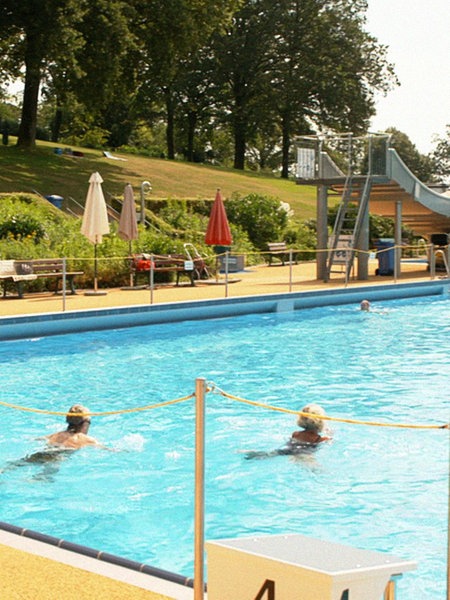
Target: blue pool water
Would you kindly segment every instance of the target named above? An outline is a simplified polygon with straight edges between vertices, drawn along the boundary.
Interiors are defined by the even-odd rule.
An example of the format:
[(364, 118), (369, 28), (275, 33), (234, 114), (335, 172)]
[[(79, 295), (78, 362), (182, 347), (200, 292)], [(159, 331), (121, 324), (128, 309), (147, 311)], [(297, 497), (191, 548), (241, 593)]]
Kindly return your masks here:
[[(194, 391), (196, 377), (204, 377), (232, 395), (295, 410), (310, 402), (319, 402), (331, 416), (395, 423), (446, 423), (449, 419), (447, 391), (450, 372), (450, 304), (441, 298), (376, 303), (378, 312), (363, 313), (353, 306), (311, 309), (285, 314), (252, 315), (229, 319), (161, 325), (0, 343), (1, 401), (64, 412), (72, 403), (81, 402), (95, 412), (137, 407), (182, 397)], [(399, 599), (444, 600), (445, 594), (448, 475), (448, 431), (381, 428), (334, 423), (334, 442), (319, 449), (316, 454), (302, 457), (279, 456), (265, 460), (244, 460), (242, 450), (269, 450), (282, 445), (295, 428), (295, 417), (239, 403), (211, 393), (207, 395), (206, 426), (206, 539), (285, 533), (297, 533), (393, 554), (419, 562), (418, 570), (406, 574), (398, 585)], [(193, 400), (150, 411), (93, 418), (90, 433), (118, 452), (86, 448), (57, 463), (17, 465), (16, 460), (44, 446), (38, 437), (62, 428), (64, 418), (17, 411), (0, 406), (3, 430), (0, 439), (0, 520), (192, 577), (193, 570), (194, 404)]]

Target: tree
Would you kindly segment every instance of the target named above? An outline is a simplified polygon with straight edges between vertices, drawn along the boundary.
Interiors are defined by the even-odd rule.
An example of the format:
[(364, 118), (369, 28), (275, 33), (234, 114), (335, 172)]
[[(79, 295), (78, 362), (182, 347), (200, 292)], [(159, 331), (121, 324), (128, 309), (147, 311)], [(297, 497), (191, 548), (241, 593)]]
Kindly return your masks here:
[(223, 119), (229, 123), (232, 129), (234, 138), (234, 169), (244, 169), (247, 144), (256, 134), (261, 114), (261, 108), (267, 98), (267, 78), (264, 73), (270, 72), (271, 55), (276, 31), (276, 21), (274, 17), (277, 10), (276, 4), (270, 0), (245, 0), (243, 6), (233, 17), (231, 23), (214, 37), (213, 50), (216, 62), (217, 77), (220, 94), (216, 100), (222, 112)]
[(215, 97), (215, 89), (211, 71), (209, 58), (202, 49), (195, 53), (190, 55), (183, 62), (179, 77), (177, 78), (175, 91), (178, 105), (178, 112), (176, 121), (179, 144), (181, 151), (187, 160), (191, 162), (203, 162), (205, 158), (205, 147), (210, 136), (213, 120)]
[(431, 156), (431, 160), (433, 161), (435, 173), (446, 181), (450, 181), (450, 123), (446, 128), (446, 137), (436, 138), (437, 145)]
[(434, 178), (434, 168), (432, 159), (428, 156), (424, 155), (420, 153), (407, 135), (393, 127), (388, 127), (385, 132), (390, 134), (390, 145), (394, 148), (410, 170), (417, 177), (423, 182), (431, 182)]
[(238, 0), (137, 0), (137, 11), (138, 17), (136, 30), (140, 43), (140, 59), (143, 82), (140, 93), (142, 99), (153, 104), (158, 101), (164, 105), (166, 123), (167, 153), (170, 159), (175, 158), (175, 114), (178, 107), (178, 99), (177, 95), (179, 78), (185, 78), (186, 72), (184, 68), (187, 60), (204, 46), (214, 30), (226, 23), (233, 12)]
[(12, 69), (10, 63), (4, 66), (9, 73), (17, 73), (17, 66), (24, 66), (25, 75), (22, 111), (18, 137), (18, 145), (25, 148), (33, 147), (35, 143), (39, 93), (41, 81), (49, 63), (56, 60), (63, 54), (67, 62), (73, 59), (77, 50), (84, 43), (76, 28), (83, 17), (86, 6), (86, 0), (23, 0), (19, 2), (12, 0), (3, 0), (0, 9), (0, 19), (4, 31), (8, 32), (10, 46), (7, 50), (7, 58), (11, 61), (15, 58), (16, 66)]
[(127, 34), (130, 3), (120, 0), (97, 0), (94, 5), (87, 0), (4, 0), (0, 6), (0, 20), (3, 26), (3, 31), (7, 31), (9, 44), (6, 58), (2, 64), (4, 72), (11, 74), (24, 67), (24, 88), (22, 114), (18, 137), (18, 146), (31, 149), (35, 144), (37, 112), (41, 82), (46, 78), (48, 87), (47, 93), (56, 95), (58, 109), (64, 105), (67, 92), (76, 90), (87, 107), (98, 108), (113, 91), (112, 81), (116, 79), (122, 54), (129, 41)]
[(366, 130), (369, 118), (374, 114), (373, 95), (375, 91), (386, 92), (392, 84), (396, 82), (392, 66), (386, 61), (386, 49), (364, 30), (365, 14), (368, 5), (365, 0), (343, 0), (339, 1), (319, 0), (282, 0), (277, 4), (283, 11), (280, 15), (279, 38), (276, 48), (275, 69), (276, 79), (271, 87), (282, 137), (282, 177), (287, 178), (289, 174), (291, 144), (293, 135), (306, 134), (313, 130), (331, 129), (358, 133)]
[(267, 121), (275, 122), (281, 134), (282, 177), (288, 176), (292, 135), (310, 133), (312, 129), (350, 129), (355, 132), (364, 130), (374, 110), (373, 97), (375, 90), (386, 91), (394, 80), (393, 68), (386, 60), (386, 49), (364, 31), (364, 13), (367, 8), (366, 0), (280, 0), (275, 3), (268, 0), (247, 0), (233, 18), (232, 25), (216, 38), (214, 49), (223, 84), (222, 106), (232, 125), (235, 141), (235, 168), (243, 169), (248, 143), (254, 140), (261, 128), (267, 130)]

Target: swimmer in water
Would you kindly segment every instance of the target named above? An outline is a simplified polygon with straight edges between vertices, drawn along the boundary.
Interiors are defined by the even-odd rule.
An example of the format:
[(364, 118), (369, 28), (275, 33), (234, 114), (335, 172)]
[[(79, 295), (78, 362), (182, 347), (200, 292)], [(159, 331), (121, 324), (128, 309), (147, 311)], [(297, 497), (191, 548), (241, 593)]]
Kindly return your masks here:
[(325, 424), (324, 422), (325, 412), (322, 407), (316, 404), (308, 404), (300, 412), (297, 423), (301, 429), (293, 432), (290, 439), (284, 447), (268, 452), (250, 451), (245, 454), (245, 459), (260, 458), (279, 455), (292, 455), (301, 454), (316, 449), (321, 442), (331, 441), (332, 437), (330, 432), (325, 430)]
[(44, 479), (50, 481), (52, 475), (58, 471), (57, 464), (72, 454), (72, 452), (86, 446), (94, 446), (107, 449), (94, 438), (87, 434), (90, 424), (89, 409), (79, 404), (71, 406), (66, 416), (67, 429), (44, 437), (47, 442), (47, 448), (37, 451), (18, 460), (11, 462), (3, 469), (0, 472), (8, 471), (15, 468), (32, 464), (43, 465), (43, 472), (34, 476), (34, 479)]
[(45, 438), (50, 446), (54, 446), (63, 449), (78, 449), (82, 447), (90, 445), (95, 446), (102, 446), (95, 438), (87, 435), (91, 422), (89, 414), (89, 409), (77, 403), (70, 408), (66, 416), (66, 421), (68, 425), (66, 430), (49, 435)]
[(360, 304), (360, 310), (362, 311), (369, 312), (370, 310), (370, 303), (369, 301), (365, 299), (366, 300), (362, 300)]
[[(316, 404), (310, 404), (301, 409), (297, 422), (297, 423), (302, 429), (299, 431), (294, 431), (291, 437), (290, 444), (297, 445), (312, 446), (316, 446), (320, 443), (331, 440), (329, 432), (325, 432), (325, 424), (324, 420), (325, 412), (323, 408)], [(328, 435), (322, 435), (324, 432)]]

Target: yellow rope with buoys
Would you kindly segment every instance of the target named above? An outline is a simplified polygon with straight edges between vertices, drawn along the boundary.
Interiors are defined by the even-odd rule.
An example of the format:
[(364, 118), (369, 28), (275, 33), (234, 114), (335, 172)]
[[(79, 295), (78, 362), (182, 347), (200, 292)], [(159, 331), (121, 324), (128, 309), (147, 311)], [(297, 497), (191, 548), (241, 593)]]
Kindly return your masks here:
[[(172, 405), (183, 402), (195, 397), (195, 392), (183, 397), (162, 402), (138, 407), (105, 411), (98, 411), (90, 412), (85, 415), (81, 413), (72, 413), (27, 407), (11, 403), (0, 401), (0, 406), (26, 412), (48, 415), (61, 416), (65, 417), (69, 414), (75, 416), (106, 416), (126, 414), (147, 411)], [(328, 416), (314, 415), (314, 418), (321, 419), (332, 422), (336, 422), (377, 427), (403, 428), (412, 429), (450, 429), (450, 423), (440, 424), (419, 424), (397, 423), (378, 422)], [(228, 399), (260, 408), (277, 412), (299, 416), (310, 416), (310, 413), (279, 407), (260, 402), (250, 400), (227, 393), (213, 383), (209, 383), (206, 390), (207, 393), (217, 393)]]
[[(401, 423), (392, 423), (368, 421), (353, 419), (333, 417), (325, 415), (323, 416), (314, 414), (314, 418), (330, 421), (378, 427), (402, 428), (419, 429), (449, 429), (449, 423), (444, 424), (420, 425)], [(310, 413), (303, 412), (274, 406), (263, 403), (250, 400), (229, 394), (214, 386), (214, 387), (208, 390), (220, 394), (228, 399), (243, 403), (257, 407), (278, 412), (300, 416), (311, 417)]]
[(85, 414), (81, 413), (72, 413), (42, 409), (33, 408), (0, 401), (0, 405), (5, 407), (22, 411), (48, 415), (65, 416), (69, 415), (78, 416), (106, 416), (139, 412), (146, 411), (171, 405), (185, 401), (194, 397), (196, 395), (192, 393), (180, 398), (145, 406), (132, 408), (113, 410), (114, 411), (91, 412)]

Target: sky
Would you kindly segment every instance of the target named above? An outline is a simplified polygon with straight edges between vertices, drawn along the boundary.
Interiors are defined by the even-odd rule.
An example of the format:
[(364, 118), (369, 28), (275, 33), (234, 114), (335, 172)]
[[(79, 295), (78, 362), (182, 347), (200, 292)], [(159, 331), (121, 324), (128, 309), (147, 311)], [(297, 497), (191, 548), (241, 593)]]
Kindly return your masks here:
[(377, 115), (371, 120), (371, 132), (380, 132), (389, 127), (394, 127), (406, 134), (421, 153), (426, 154), (433, 150), (436, 144), (432, 141), (434, 137), (446, 138), (446, 125), (450, 125), (450, 0), (368, 0), (368, 7), (366, 30), (378, 39), (379, 43), (388, 46), (388, 60), (395, 65), (395, 70), (401, 86), (388, 93), (386, 97), (377, 96), (376, 105)]

